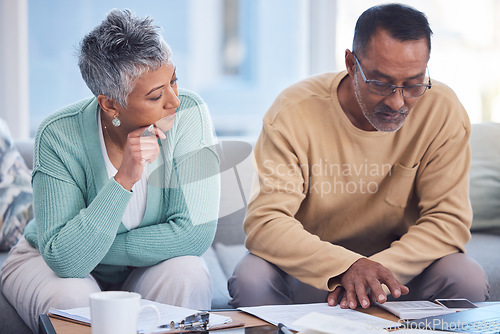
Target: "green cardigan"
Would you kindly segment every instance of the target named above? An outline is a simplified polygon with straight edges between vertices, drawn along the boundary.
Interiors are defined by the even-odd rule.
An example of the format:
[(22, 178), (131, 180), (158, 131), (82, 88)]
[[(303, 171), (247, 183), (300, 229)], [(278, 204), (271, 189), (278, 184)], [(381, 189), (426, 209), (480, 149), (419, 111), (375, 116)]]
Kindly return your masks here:
[(185, 90), (179, 90), (180, 105), (176, 113), (175, 125), (166, 134), (167, 138), (159, 141), (161, 154), (148, 168), (148, 189), (146, 211), (139, 227), (128, 231), (121, 221), (124, 211), (132, 195), (113, 179), (108, 178), (98, 134), (97, 111), (98, 104), (95, 98), (89, 98), (66, 107), (50, 116), (40, 125), (35, 140), (33, 182), (35, 219), (29, 223), (25, 231), (25, 237), (30, 244), (39, 250), (48, 266), (60, 277), (84, 277), (90, 274), (103, 282), (120, 283), (126, 278), (132, 267), (151, 266), (170, 258), (188, 255), (201, 256), (208, 248), (214, 239), (218, 214), (220, 191), (219, 160), (214, 146), (215, 140), (209, 111), (199, 96)]

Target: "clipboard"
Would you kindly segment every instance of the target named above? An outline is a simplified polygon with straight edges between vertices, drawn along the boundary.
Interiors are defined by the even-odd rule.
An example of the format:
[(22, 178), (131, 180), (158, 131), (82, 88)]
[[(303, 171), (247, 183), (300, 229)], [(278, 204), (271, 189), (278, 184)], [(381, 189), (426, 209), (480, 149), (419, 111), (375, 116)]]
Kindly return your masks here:
[[(194, 332), (204, 333), (212, 331), (242, 327), (246, 324), (243, 322), (230, 322), (228, 323), (215, 325), (213, 326), (209, 326), (206, 330), (202, 329), (199, 330), (195, 329), (186, 329), (188, 330), (180, 329), (170, 329), (166, 328), (162, 330), (155, 331), (155, 333), (170, 333), (174, 334), (181, 333), (196, 333)], [(89, 322), (67, 317), (49, 312), (48, 315), (49, 318), (57, 319), (89, 327), (92, 325)]]

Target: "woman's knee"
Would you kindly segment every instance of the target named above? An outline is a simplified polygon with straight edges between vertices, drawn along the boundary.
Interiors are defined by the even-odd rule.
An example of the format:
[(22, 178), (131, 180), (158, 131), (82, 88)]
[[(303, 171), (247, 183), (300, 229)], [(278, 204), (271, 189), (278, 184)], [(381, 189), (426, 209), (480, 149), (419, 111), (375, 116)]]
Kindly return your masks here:
[(202, 258), (195, 256), (183, 256), (181, 262), (177, 271), (179, 275), (175, 278), (184, 285), (187, 289), (191, 289), (195, 291), (202, 291), (211, 290), (212, 283), (210, 274), (205, 262)]
[(126, 281), (124, 288), (128, 290), (139, 292), (144, 298), (161, 301), (169, 295), (181, 293), (183, 295), (186, 291), (190, 291), (195, 294), (199, 292), (204, 294), (208, 291), (211, 295), (212, 287), (211, 280), (209, 272), (204, 260), (196, 256), (184, 256), (173, 258), (160, 263), (152, 267), (139, 269)]
[(85, 307), (89, 305), (89, 294), (100, 291), (98, 284), (91, 278), (62, 278), (58, 280), (50, 282), (45, 288), (40, 291), (41, 296), (39, 296), (40, 301), (44, 301), (40, 305), (44, 312), (50, 307), (61, 309), (67, 309), (72, 308)]
[[(147, 270), (143, 275), (147, 276), (146, 280), (136, 287), (144, 298), (178, 306), (196, 309), (209, 309), (211, 305), (212, 293), (212, 285), (210, 275), (207, 266), (202, 258), (195, 256), (184, 256), (176, 258), (170, 259), (159, 264), (154, 267)], [(154, 277), (156, 282), (162, 282), (158, 284), (153, 283), (145, 287), (144, 283)]]

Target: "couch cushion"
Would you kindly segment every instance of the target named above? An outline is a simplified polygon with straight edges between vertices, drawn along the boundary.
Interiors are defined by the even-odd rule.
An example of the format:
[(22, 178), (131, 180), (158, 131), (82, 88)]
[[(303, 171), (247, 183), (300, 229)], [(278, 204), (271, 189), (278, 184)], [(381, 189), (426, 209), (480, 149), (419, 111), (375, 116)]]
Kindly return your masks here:
[(27, 167), (22, 157), (14, 144), (6, 123), (0, 119), (0, 225), (0, 250), (8, 250), (15, 244), (23, 233), (27, 223), (33, 216), (32, 201), (31, 172)]
[(30, 329), (24, 322), (18, 314), (17, 312), (6, 299), (1, 291), (1, 284), (0, 286), (0, 333), (33, 333)]
[(472, 238), (466, 246), (467, 254), (476, 260), (482, 267), (487, 274), (490, 286), (490, 301), (500, 301), (500, 269), (498, 255), (500, 252), (500, 236), (498, 235), (483, 233), (472, 233)]
[(470, 140), (471, 150), (470, 191), (470, 198), (473, 210), (473, 220), (471, 231), (485, 231), (489, 232), (500, 233), (500, 124), (496, 123), (483, 123), (479, 124), (473, 124)]
[(216, 253), (212, 247), (211, 247), (201, 256), (206, 262), (211, 276), (213, 293), (211, 308), (214, 309), (221, 309), (229, 307), (228, 302), (230, 298), (227, 289), (227, 278), (220, 264)]
[(214, 246), (217, 256), (218, 257), (223, 271), (227, 278), (231, 277), (236, 266), (240, 260), (247, 252), (247, 250), (243, 244), (237, 245), (225, 245), (217, 242)]
[(23, 139), (17, 140), (15, 141), (15, 145), (25, 162), (27, 167), (31, 170), (33, 169), (33, 160), (34, 142), (34, 138), (31, 138), (27, 139)]
[(252, 181), (254, 174), (252, 150), (252, 143), (244, 141), (226, 141), (221, 141), (223, 150), (220, 152), (221, 160), (221, 190), (220, 209), (217, 232), (215, 238), (214, 243), (222, 243), (227, 245), (242, 244), (246, 238), (242, 227), (245, 216), (247, 204), (250, 196)]

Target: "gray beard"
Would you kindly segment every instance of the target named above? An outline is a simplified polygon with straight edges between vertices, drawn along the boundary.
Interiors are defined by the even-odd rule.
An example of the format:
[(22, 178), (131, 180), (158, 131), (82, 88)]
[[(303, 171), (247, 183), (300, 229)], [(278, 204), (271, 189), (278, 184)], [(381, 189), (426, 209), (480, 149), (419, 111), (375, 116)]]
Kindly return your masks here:
[[(387, 110), (375, 110), (373, 114), (369, 114), (367, 106), (362, 99), (360, 91), (359, 84), (357, 80), (353, 80), (354, 82), (354, 86), (355, 96), (359, 106), (363, 114), (367, 120), (377, 131), (384, 132), (395, 132), (399, 130), (402, 126), (406, 118), (409, 113), (409, 110), (400, 110), (396, 112), (400, 113), (404, 117), (403, 119), (396, 128), (389, 128), (385, 127), (383, 123), (379, 122), (376, 118), (377, 113), (384, 112)], [(393, 112), (391, 108), (392, 113)], [(393, 124), (395, 123), (390, 123)]]

